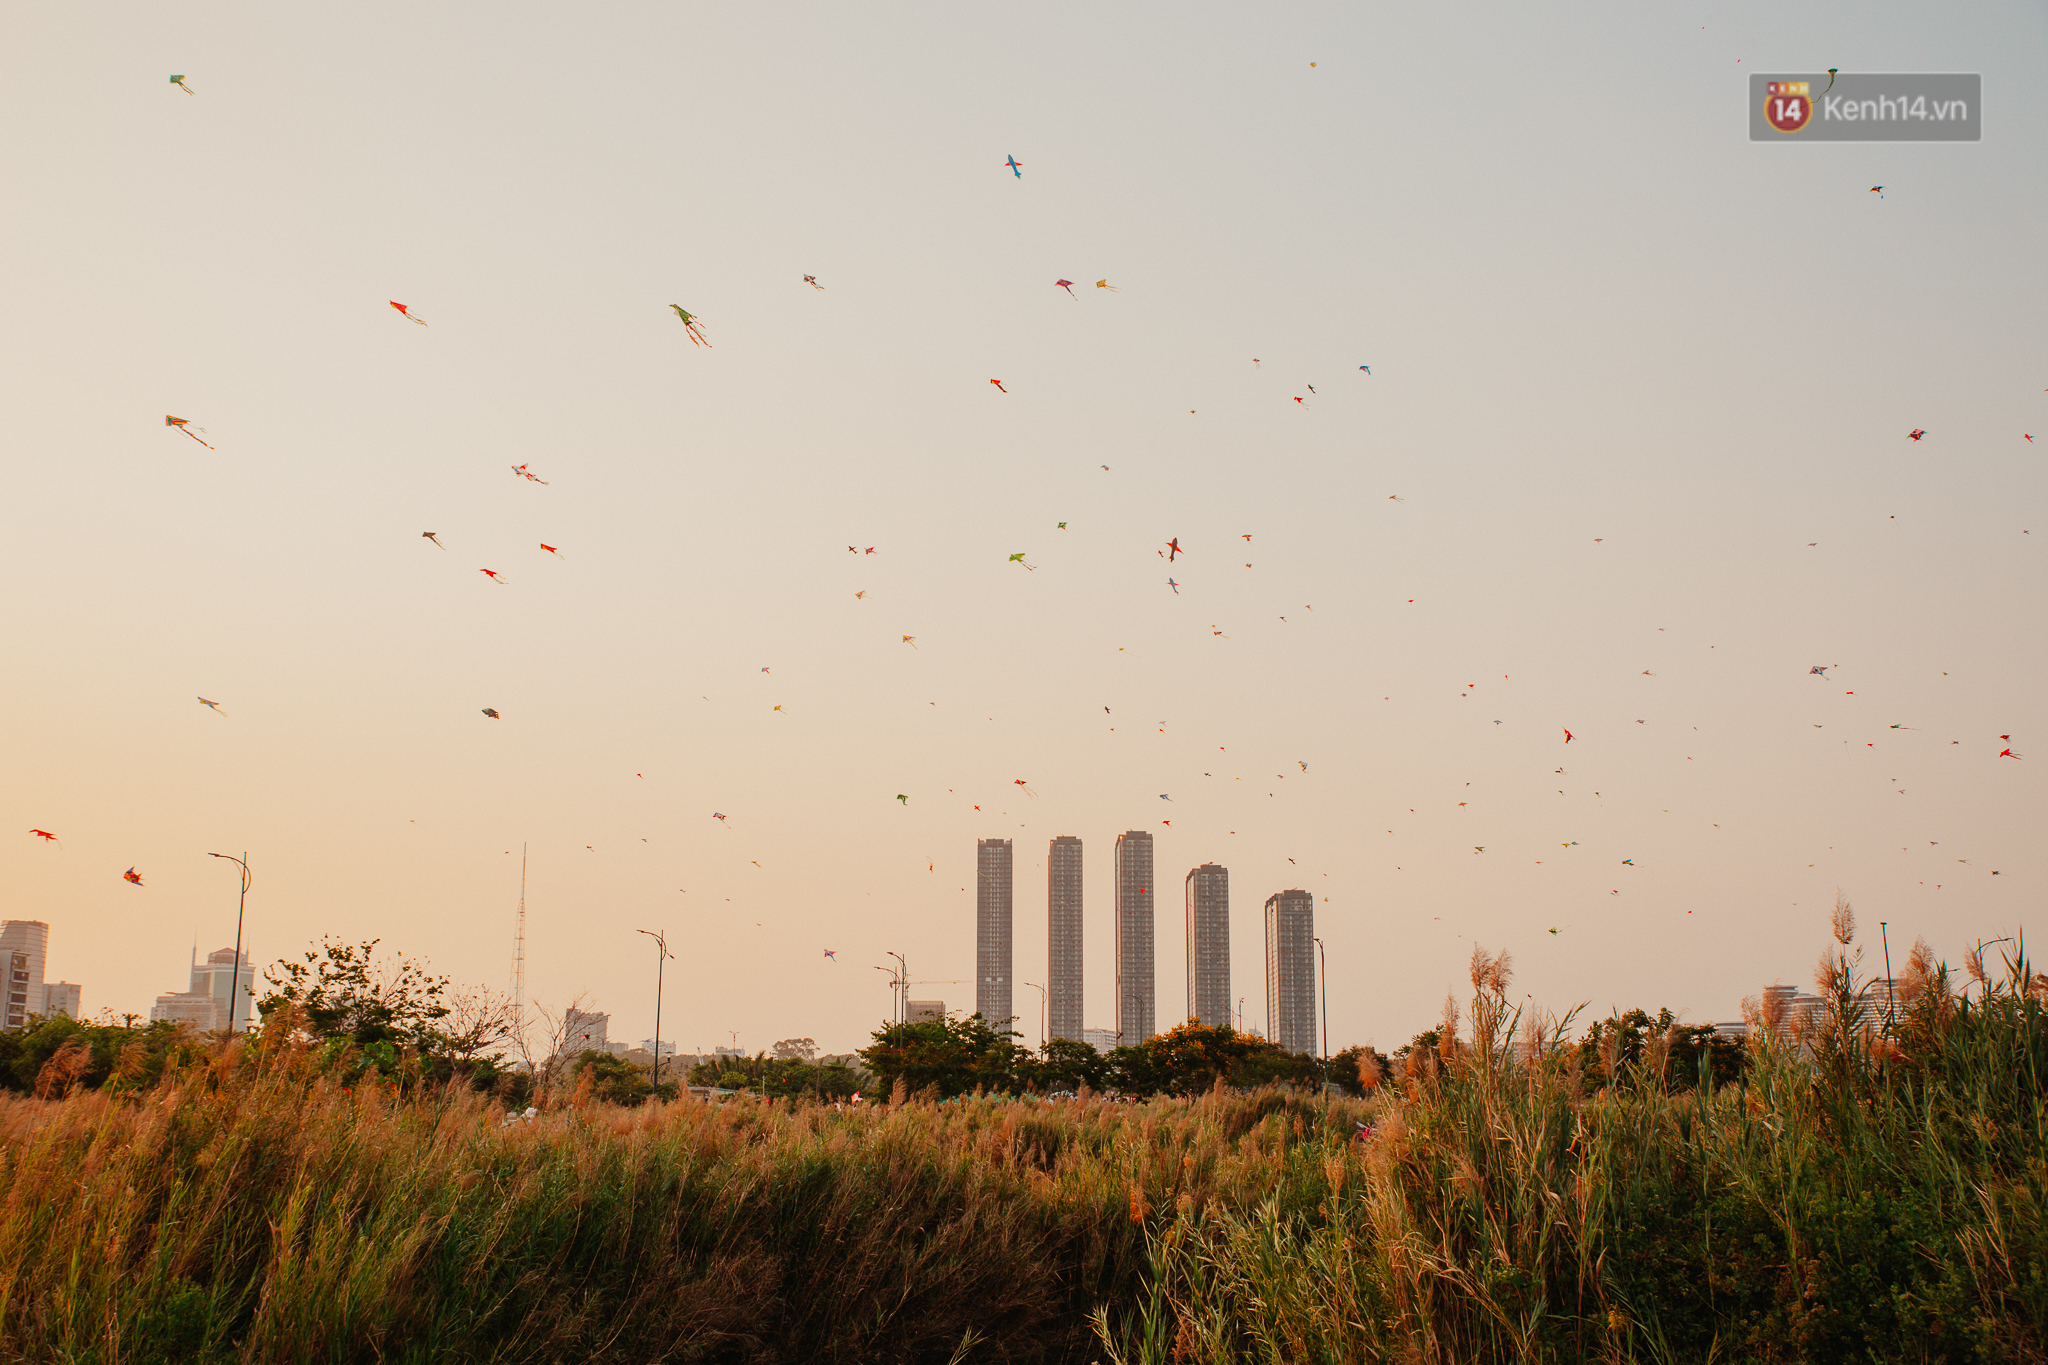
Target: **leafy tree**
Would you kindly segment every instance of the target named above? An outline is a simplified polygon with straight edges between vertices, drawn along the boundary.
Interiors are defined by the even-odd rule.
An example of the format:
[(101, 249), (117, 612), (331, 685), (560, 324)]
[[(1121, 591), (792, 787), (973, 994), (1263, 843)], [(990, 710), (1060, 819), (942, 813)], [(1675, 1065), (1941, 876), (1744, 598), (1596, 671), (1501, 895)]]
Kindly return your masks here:
[[(25, 1027), (0, 1033), (0, 1088), (30, 1093), (61, 1078), (62, 1089), (106, 1089), (110, 1091), (145, 1089), (159, 1081), (167, 1065), (194, 1060), (204, 1054), (203, 1042), (189, 1030), (167, 1020), (138, 1025), (132, 1014), (125, 1023), (113, 1023), (111, 1014), (91, 1023), (60, 1015), (32, 1018)], [(63, 1053), (63, 1061), (47, 1082), (44, 1074)]]
[(1656, 1017), (1637, 1007), (1607, 1019), (1594, 1021), (1578, 1045), (1579, 1062), (1588, 1084), (1638, 1086), (1653, 1079), (1649, 1073), (1653, 1042), (1660, 1042), (1663, 1055), (1661, 1088), (1674, 1092), (1694, 1089), (1700, 1082), (1703, 1069), (1716, 1087), (1739, 1082), (1747, 1070), (1747, 1050), (1741, 1042), (1720, 1036), (1710, 1025), (1679, 1025), (1669, 1008), (1660, 1009)]
[(1055, 1038), (1047, 1041), (1033, 1067), (1028, 1072), (1027, 1079), (1043, 1091), (1078, 1090), (1082, 1084), (1099, 1091), (1109, 1087), (1111, 1071), (1110, 1061), (1091, 1044), (1071, 1039)]
[[(1392, 1073), (1392, 1061), (1368, 1045), (1359, 1045), (1341, 1051), (1330, 1059), (1329, 1080), (1353, 1096), (1360, 1096), (1389, 1078)], [(1371, 1085), (1367, 1084), (1365, 1078), (1368, 1074), (1372, 1076)]]
[(649, 1098), (671, 1099), (677, 1090), (671, 1082), (655, 1087), (646, 1070), (630, 1063), (623, 1057), (593, 1049), (582, 1052), (575, 1061), (573, 1069), (578, 1094), (597, 1101), (631, 1107), (639, 1105)]
[(365, 1048), (380, 1044), (428, 1049), (439, 1041), (437, 1025), (450, 1014), (448, 977), (431, 975), (421, 963), (402, 955), (380, 961), (374, 956), (379, 939), (353, 945), (329, 938), (318, 951), (309, 948), (301, 962), (281, 960), (264, 974), (273, 989), (257, 1003), (265, 1019), (286, 1003), (297, 1007), (308, 1029), (321, 1039), (343, 1039)]
[(1289, 1054), (1267, 1040), (1223, 1026), (1209, 1026), (1192, 1019), (1137, 1045), (1116, 1049), (1110, 1056), (1112, 1084), (1126, 1093), (1192, 1095), (1211, 1089), (1220, 1079), (1229, 1085), (1247, 1088), (1274, 1082), (1314, 1085), (1321, 1081), (1322, 1063), (1307, 1054)]
[(969, 1093), (978, 1088), (994, 1093), (1014, 1093), (1025, 1088), (1025, 1076), (1031, 1069), (1029, 1052), (1013, 1040), (1019, 1036), (1013, 1029), (998, 1030), (978, 1013), (964, 1018), (947, 1018), (888, 1024), (874, 1031), (874, 1042), (858, 1054), (875, 1075), (879, 1090), (891, 1090), (899, 1077), (913, 1094), (934, 1087), (943, 1097)]

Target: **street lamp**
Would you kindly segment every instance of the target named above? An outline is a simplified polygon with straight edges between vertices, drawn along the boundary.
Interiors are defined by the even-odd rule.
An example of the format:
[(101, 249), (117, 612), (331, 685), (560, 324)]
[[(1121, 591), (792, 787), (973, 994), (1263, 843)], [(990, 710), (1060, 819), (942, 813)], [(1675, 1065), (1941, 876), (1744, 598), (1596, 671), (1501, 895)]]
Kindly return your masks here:
[(1046, 1023), (1047, 999), (1045, 987), (1036, 983), (1025, 982), (1024, 984), (1038, 990), (1041, 995), (1041, 1050), (1044, 1046), (1046, 1039)]
[(227, 1026), (227, 1032), (233, 1034), (236, 1010), (239, 1003), (239, 969), (242, 959), (242, 937), (244, 912), (247, 892), (251, 886), (252, 876), (246, 860), (246, 851), (242, 858), (212, 852), (208, 855), (238, 863), (241, 869), (241, 883), (238, 910), (234, 961), (231, 973), (231, 988)]
[(1322, 1052), (1325, 1074), (1325, 1086), (1328, 1082), (1328, 1030), (1327, 1007), (1327, 968), (1323, 940), (1317, 936), (1314, 940), (1317, 948), (1321, 979)]
[(889, 984), (891, 991), (891, 1024), (895, 1023), (897, 1019), (897, 990), (899, 983), (896, 969), (885, 966), (877, 965), (873, 968), (889, 974)]
[(665, 962), (674, 956), (666, 949), (665, 935), (642, 929), (636, 931), (654, 939), (658, 948), (657, 971), (657, 1006), (655, 1020), (653, 1073), (655, 1086), (659, 1087), (661, 1066), (660, 1041), (660, 1018), (663, 990), (663, 978)]
[(907, 962), (902, 955), (891, 951), (884, 954), (896, 959), (899, 967), (898, 978), (901, 989), (899, 1022), (908, 1022), (908, 987), (910, 983), (907, 973)]

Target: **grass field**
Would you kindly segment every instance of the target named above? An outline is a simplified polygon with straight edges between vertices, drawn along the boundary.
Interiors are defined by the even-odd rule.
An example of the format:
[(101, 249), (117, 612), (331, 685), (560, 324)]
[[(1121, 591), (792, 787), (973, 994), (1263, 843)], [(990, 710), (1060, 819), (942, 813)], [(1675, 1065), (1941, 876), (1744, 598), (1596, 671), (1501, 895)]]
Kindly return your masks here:
[(1673, 1087), (1657, 1039), (1634, 1061), (1554, 1043), (1507, 1014), (1502, 978), (1479, 971), (1463, 1034), (1415, 1057), (1361, 1102), (1279, 1090), (1133, 1104), (976, 1098), (841, 1110), (748, 1100), (616, 1106), (567, 1102), (526, 1122), (460, 1089), (400, 1099), (388, 1085), (337, 1086), (284, 1033), (219, 1048), (148, 1088), (0, 1100), (0, 1355), (9, 1360), (124, 1363), (207, 1361), (1082, 1361), (2041, 1361), (2048, 1338), (2048, 1123), (2041, 1104), (2048, 1022), (2024, 972), (1959, 993), (1934, 973), (1887, 1037), (1865, 1026), (1843, 959), (1837, 1013), (1764, 1031), (1742, 1085)]

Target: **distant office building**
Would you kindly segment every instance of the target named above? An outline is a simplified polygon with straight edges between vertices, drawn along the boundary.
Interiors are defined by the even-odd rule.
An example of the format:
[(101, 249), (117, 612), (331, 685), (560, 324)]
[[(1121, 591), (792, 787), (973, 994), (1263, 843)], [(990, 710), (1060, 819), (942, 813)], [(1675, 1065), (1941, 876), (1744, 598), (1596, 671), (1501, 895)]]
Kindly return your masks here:
[(1135, 1046), (1154, 1035), (1156, 1006), (1153, 895), (1154, 844), (1149, 831), (1132, 830), (1117, 837), (1115, 851), (1116, 1026), (1121, 1046)]
[(1190, 870), (1185, 877), (1187, 1017), (1212, 1027), (1229, 1027), (1232, 1022), (1229, 949), (1229, 893), (1227, 869), (1211, 862)]
[(1083, 1034), (1084, 949), (1083, 939), (1083, 844), (1077, 836), (1058, 836), (1051, 841), (1048, 863), (1048, 958), (1047, 1001), (1049, 1037), (1079, 1040)]
[(1113, 1029), (1093, 1028), (1085, 1028), (1080, 1031), (1080, 1040), (1090, 1045), (1100, 1054), (1106, 1055), (1119, 1045), (1117, 1032)]
[(946, 1009), (944, 1000), (908, 1000), (907, 1005), (908, 1021), (912, 1023), (931, 1021), (943, 1021), (946, 1017)]
[(82, 988), (77, 983), (45, 983), (43, 1015), (48, 1018), (64, 1015), (76, 1020), (82, 1017), (80, 1012)]
[(1795, 986), (1773, 985), (1764, 988), (1762, 1014), (1766, 1023), (1773, 1027), (1799, 1033), (1817, 1027), (1823, 1020), (1826, 1001), (1820, 996), (1802, 992)]
[(658, 1055), (664, 1057), (674, 1056), (676, 1052), (676, 1043), (667, 1041), (661, 1042), (657, 1052), (655, 1041), (651, 1039), (643, 1039), (636, 1045), (640, 1050), (648, 1052), (650, 1056)]
[(44, 921), (0, 921), (0, 972), (4, 972), (5, 995), (0, 998), (0, 1027), (15, 1029), (25, 1026), (31, 1017), (44, 1015), (44, 984), (49, 932), (49, 926)]
[(977, 954), (976, 1009), (988, 1023), (999, 1029), (1007, 1028), (1013, 1016), (1012, 1002), (1013, 872), (1011, 839), (981, 839), (977, 847)]
[(563, 1039), (561, 1055), (574, 1058), (587, 1050), (610, 1052), (608, 1036), (609, 1014), (605, 1012), (589, 1012), (571, 1008), (565, 1012), (563, 1023)]
[(151, 1022), (169, 1022), (186, 1025), (203, 1032), (219, 1031), (224, 1026), (224, 1012), (220, 1004), (208, 995), (198, 992), (181, 992), (159, 995), (152, 1006), (149, 1017)]
[(1317, 1053), (1317, 1018), (1315, 986), (1313, 895), (1295, 888), (1275, 894), (1265, 901), (1267, 1037), (1287, 1053)]
[(158, 995), (150, 1011), (150, 1020), (180, 1023), (208, 1032), (226, 1029), (232, 1020), (235, 1030), (244, 1031), (249, 1027), (254, 993), (254, 973), (247, 953), (242, 954), (238, 971), (235, 949), (228, 947), (213, 951), (204, 962), (198, 961), (195, 947), (190, 965), (187, 991)]
[(735, 1047), (715, 1047), (713, 1057), (717, 1059), (740, 1058), (745, 1058), (749, 1055), (745, 1050)]

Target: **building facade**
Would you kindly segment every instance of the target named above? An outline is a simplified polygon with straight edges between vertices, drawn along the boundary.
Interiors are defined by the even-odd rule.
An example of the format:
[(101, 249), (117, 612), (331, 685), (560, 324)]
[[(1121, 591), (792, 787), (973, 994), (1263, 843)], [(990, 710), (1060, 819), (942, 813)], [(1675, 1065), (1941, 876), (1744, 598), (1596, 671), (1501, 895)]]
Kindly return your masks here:
[(1013, 861), (1011, 839), (981, 839), (977, 846), (977, 954), (976, 1009), (990, 1025), (1000, 1030), (1007, 1028), (1014, 1015), (1012, 1006), (1013, 968)]
[(210, 952), (205, 962), (193, 962), (188, 993), (204, 994), (213, 999), (219, 1007), (223, 1021), (234, 1031), (246, 1031), (250, 1025), (255, 986), (253, 966), (247, 952), (243, 953), (238, 964), (235, 950), (230, 946)]
[(44, 980), (50, 927), (44, 921), (0, 921), (0, 975), (4, 975), (5, 992), (0, 997), (0, 1027), (15, 1029), (26, 1026), (30, 1018), (44, 1014)]
[(592, 1012), (571, 1008), (566, 1010), (563, 1020), (563, 1040), (561, 1055), (574, 1058), (587, 1050), (605, 1052), (611, 1051), (608, 1036), (609, 1014), (605, 1012)]
[(224, 1026), (224, 1015), (220, 1005), (210, 996), (197, 992), (180, 992), (159, 995), (152, 1006), (149, 1017), (152, 1022), (169, 1022), (187, 1025), (202, 1032), (216, 1032)]
[(1186, 1017), (1211, 1027), (1230, 1027), (1232, 1023), (1229, 929), (1229, 890), (1227, 869), (1211, 862), (1189, 870), (1184, 885), (1186, 915)]
[(1293, 889), (1274, 894), (1265, 901), (1267, 1037), (1287, 1053), (1317, 1053), (1317, 1017), (1315, 983), (1313, 896), (1308, 891)]
[(47, 1018), (65, 1015), (75, 1020), (81, 1018), (81, 1003), (82, 987), (73, 983), (60, 982), (44, 984), (44, 1004), (42, 1014)]
[(1083, 846), (1080, 837), (1060, 836), (1051, 840), (1048, 861), (1048, 959), (1047, 1002), (1049, 1038), (1081, 1039), (1083, 1032), (1084, 956), (1083, 935)]
[(914, 1023), (932, 1021), (944, 1021), (946, 1017), (946, 1008), (944, 1000), (908, 1000), (907, 1005), (908, 1022)]
[(1094, 1028), (1084, 1028), (1081, 1032), (1080, 1040), (1093, 1047), (1098, 1054), (1107, 1055), (1119, 1045), (1116, 1031), (1112, 1029)]
[(1115, 851), (1116, 1032), (1121, 1046), (1134, 1046), (1155, 1035), (1156, 1012), (1153, 892), (1154, 852), (1152, 834), (1134, 829), (1117, 837)]

